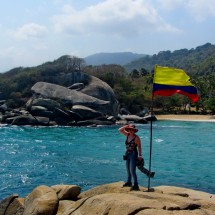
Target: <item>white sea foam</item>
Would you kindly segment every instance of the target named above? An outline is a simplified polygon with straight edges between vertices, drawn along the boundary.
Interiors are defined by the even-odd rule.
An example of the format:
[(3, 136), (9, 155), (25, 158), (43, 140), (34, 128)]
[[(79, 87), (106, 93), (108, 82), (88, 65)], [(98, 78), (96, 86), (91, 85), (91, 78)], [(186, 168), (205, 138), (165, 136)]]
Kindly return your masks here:
[(163, 139), (155, 139), (155, 142), (160, 143), (164, 141)]
[(27, 184), (26, 183), (29, 178), (26, 173), (25, 175), (21, 175), (21, 180), (23, 184)]

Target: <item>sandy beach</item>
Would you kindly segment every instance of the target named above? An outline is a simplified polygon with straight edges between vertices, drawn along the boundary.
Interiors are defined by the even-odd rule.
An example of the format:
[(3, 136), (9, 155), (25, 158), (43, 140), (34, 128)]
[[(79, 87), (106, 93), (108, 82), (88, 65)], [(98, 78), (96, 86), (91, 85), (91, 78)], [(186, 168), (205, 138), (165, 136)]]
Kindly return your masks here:
[(211, 122), (215, 122), (215, 115), (191, 115), (187, 114), (181, 115), (168, 114), (166, 115), (155, 115), (158, 120), (172, 120), (189, 121), (198, 121)]

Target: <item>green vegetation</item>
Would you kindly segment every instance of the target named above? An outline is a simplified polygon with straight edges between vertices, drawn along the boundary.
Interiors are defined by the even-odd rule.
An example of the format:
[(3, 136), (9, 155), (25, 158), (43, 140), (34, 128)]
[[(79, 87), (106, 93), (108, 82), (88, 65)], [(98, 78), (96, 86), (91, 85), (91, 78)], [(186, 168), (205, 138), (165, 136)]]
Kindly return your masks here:
[(135, 69), (139, 70), (144, 67), (147, 71), (152, 71), (154, 67), (156, 64), (158, 65), (171, 67), (180, 68), (186, 71), (188, 74), (193, 76), (200, 75), (200, 76), (214, 74), (215, 72), (215, 45), (210, 45), (212, 44), (208, 43), (206, 45), (200, 46), (195, 49), (188, 50), (186, 49), (177, 50), (173, 52), (167, 51), (162, 51), (160, 52), (156, 55), (143, 57), (130, 63), (130, 64), (125, 65), (126, 70), (131, 72)]
[[(153, 69), (155, 64), (179, 68), (183, 69), (191, 77), (191, 81), (198, 89), (200, 96), (200, 100), (196, 103), (191, 105), (190, 113), (204, 113), (208, 112), (215, 113), (215, 46), (208, 43), (191, 50), (183, 49), (172, 52), (168, 51), (164, 51), (152, 56), (146, 56), (125, 66), (115, 65), (86, 66), (84, 60), (77, 57), (63, 56), (52, 62), (48, 62), (37, 67), (21, 68), (23, 67), (15, 68), (6, 73), (0, 74), (0, 100), (6, 100), (9, 107), (13, 108), (23, 106), (31, 95), (31, 88), (36, 82), (41, 81), (62, 85), (67, 87), (73, 84), (66, 78), (66, 74), (75, 71), (82, 71), (88, 74), (95, 76), (108, 83), (113, 89), (122, 107), (126, 108), (132, 113), (137, 113), (141, 111), (145, 108), (150, 108), (151, 104), (151, 100), (153, 76)], [(186, 106), (191, 101), (186, 97), (178, 94), (170, 97), (155, 97), (153, 106), (156, 112), (169, 113), (183, 113), (187, 111)]]

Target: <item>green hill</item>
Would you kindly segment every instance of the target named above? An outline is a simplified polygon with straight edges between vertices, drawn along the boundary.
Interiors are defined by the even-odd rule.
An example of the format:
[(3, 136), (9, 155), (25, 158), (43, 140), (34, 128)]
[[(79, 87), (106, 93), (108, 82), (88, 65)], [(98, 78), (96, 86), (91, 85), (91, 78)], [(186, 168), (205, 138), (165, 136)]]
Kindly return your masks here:
[(194, 49), (189, 49), (191, 50), (185, 49), (177, 50), (172, 52), (170, 51), (162, 51), (152, 56), (148, 56), (142, 57), (129, 63), (129, 64), (124, 65), (127, 71), (131, 72), (132, 70), (137, 69), (138, 70), (142, 68), (146, 69), (148, 71), (152, 71), (155, 65), (157, 64), (157, 65), (173, 67), (184, 69), (187, 73), (193, 76), (194, 75), (208, 75), (214, 73), (215, 73), (215, 45), (213, 45), (209, 43), (206, 44), (201, 46), (199, 46)]

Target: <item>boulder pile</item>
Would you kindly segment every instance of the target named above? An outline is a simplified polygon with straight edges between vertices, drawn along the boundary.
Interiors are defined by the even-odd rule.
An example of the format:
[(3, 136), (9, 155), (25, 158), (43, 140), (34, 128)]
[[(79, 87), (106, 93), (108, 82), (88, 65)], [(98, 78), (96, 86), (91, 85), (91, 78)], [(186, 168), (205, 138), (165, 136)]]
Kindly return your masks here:
[(99, 125), (110, 125), (114, 124), (118, 121), (123, 124), (129, 122), (147, 123), (148, 120), (141, 116), (128, 116), (124, 114), (120, 114), (120, 105), (112, 89), (108, 84), (97, 78), (80, 72), (73, 72), (62, 76), (72, 84), (68, 87), (63, 86), (56, 84), (44, 82), (38, 82), (34, 84), (31, 89), (32, 95), (29, 99), (24, 107), (17, 109), (8, 109), (4, 101), (0, 101), (0, 122), (4, 124), (17, 125), (31, 125), (35, 126), (37, 125), (48, 126), (59, 125), (76, 126)]
[(168, 186), (159, 186), (150, 189), (150, 193), (145, 187), (140, 187), (140, 191), (130, 191), (130, 188), (126, 187), (122, 187), (123, 181), (99, 186), (84, 192), (81, 192), (81, 187), (74, 185), (57, 185), (50, 187), (42, 185), (37, 187), (29, 194), (24, 198), (19, 198), (18, 195), (13, 195), (5, 199), (0, 202), (0, 214), (3, 215), (79, 215), (127, 215), (131, 214), (144, 215), (195, 215), (215, 215), (215, 195), (199, 191), (183, 188)]
[(98, 124), (112, 124), (119, 111), (119, 104), (112, 89), (108, 84), (97, 78), (75, 70), (74, 72), (68, 73), (58, 77), (58, 79), (62, 79), (60, 83), (66, 82), (72, 85), (67, 87), (56, 84), (44, 82), (37, 82), (31, 87), (32, 96), (26, 103), (25, 107), (13, 110), (9, 110), (4, 103), (0, 104), (1, 120), (0, 118), (1, 123), (16, 125), (69, 125), (84, 124), (91, 124), (96, 122), (89, 122), (96, 119)]

